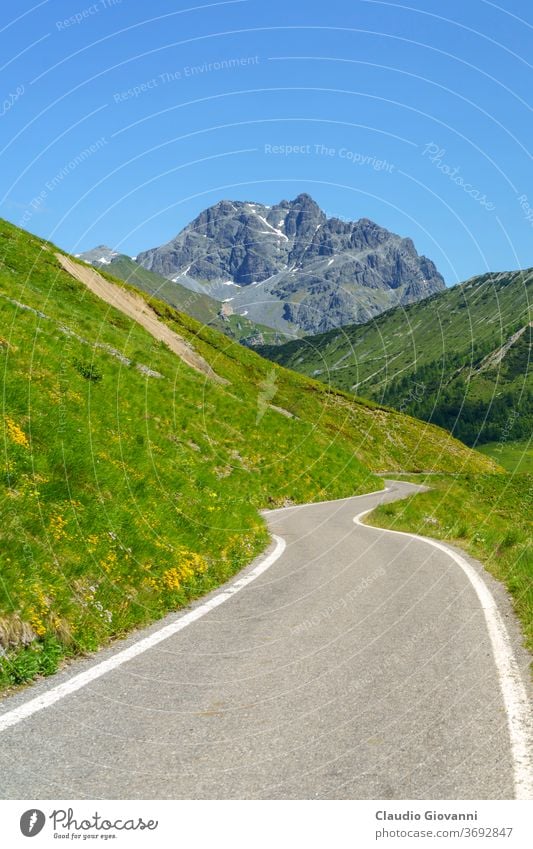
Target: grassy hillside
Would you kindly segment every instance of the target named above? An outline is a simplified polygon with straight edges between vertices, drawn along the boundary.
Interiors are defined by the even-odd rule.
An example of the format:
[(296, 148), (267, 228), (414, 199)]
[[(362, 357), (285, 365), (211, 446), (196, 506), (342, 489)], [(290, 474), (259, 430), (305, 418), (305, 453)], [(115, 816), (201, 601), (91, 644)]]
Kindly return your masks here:
[(152, 295), (196, 319), (202, 324), (206, 324), (222, 332), (230, 338), (242, 342), (250, 342), (262, 338), (265, 333), (268, 339), (274, 335), (284, 339), (282, 334), (275, 334), (271, 328), (257, 324), (243, 316), (236, 314), (221, 317), (222, 303), (203, 293), (194, 292), (179, 284), (144, 268), (125, 255), (120, 255), (112, 260), (111, 264), (94, 264), (103, 273), (109, 272), (113, 277), (126, 282), (148, 294)]
[(529, 437), (533, 424), (533, 372), (530, 366), (531, 350), (531, 309), (533, 274), (532, 269), (522, 272), (483, 275), (416, 304), (391, 310), (365, 325), (348, 327), (289, 343), (280, 347), (262, 347), (259, 352), (277, 362), (347, 391), (351, 391), (445, 427), (468, 444), (501, 440), (509, 441)]
[(386, 469), (428, 469), (475, 473), (497, 469), (491, 460), (468, 450), (439, 429), (347, 396), (272, 363), (167, 305), (151, 300), (164, 320), (193, 345), (225, 383), (219, 383), (194, 370), (134, 322), (99, 299), (59, 265), (54, 247), (0, 220), (0, 282), (3, 458), (0, 503), (3, 537), (0, 553), (0, 685), (7, 686), (53, 671), (62, 657), (93, 649), (184, 604), (230, 577), (269, 542), (259, 508), (349, 495), (381, 488), (374, 472)]

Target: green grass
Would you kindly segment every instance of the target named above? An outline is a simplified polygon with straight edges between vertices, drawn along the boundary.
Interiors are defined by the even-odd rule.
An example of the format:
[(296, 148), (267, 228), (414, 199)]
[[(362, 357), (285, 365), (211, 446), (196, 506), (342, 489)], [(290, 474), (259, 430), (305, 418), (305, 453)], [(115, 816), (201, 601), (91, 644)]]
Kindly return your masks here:
[(506, 470), (513, 473), (533, 474), (533, 445), (529, 439), (522, 441), (489, 443), (479, 446), (478, 450), (493, 459)]
[[(529, 436), (533, 428), (533, 373), (531, 367), (531, 302), (533, 295), (533, 269), (523, 271), (483, 275), (409, 306), (392, 309), (363, 325), (346, 327), (279, 346), (262, 346), (257, 350), (274, 361), (321, 380), (327, 384), (361, 395), (445, 427), (468, 444), (522, 439)], [(503, 346), (519, 330), (525, 330), (514, 342), (499, 363), (491, 362), (489, 355)]]
[[(2, 544), (0, 551), (0, 689), (55, 671), (62, 658), (88, 652), (185, 604), (231, 577), (265, 547), (269, 539), (259, 508), (348, 496), (382, 487), (374, 472), (386, 469), (432, 469), (474, 473), (497, 469), (492, 461), (458, 443), (441, 430), (366, 402), (360, 402), (274, 364), (165, 304), (150, 299), (162, 318), (183, 335), (228, 383), (219, 384), (194, 371), (132, 321), (106, 305), (62, 269), (51, 246), (0, 219), (0, 288), (2, 396), (0, 415), (3, 454), (0, 505)], [(293, 414), (289, 418), (268, 405), (267, 400)]]
[(373, 525), (405, 531), (446, 540), (457, 545), (481, 561), (492, 575), (505, 584), (512, 596), (516, 612), (522, 624), (528, 649), (533, 650), (533, 549), (532, 526), (533, 504), (533, 475), (465, 475), (456, 477), (440, 476), (416, 477), (416, 483), (424, 483), (432, 489), (403, 501), (381, 506), (366, 519)]

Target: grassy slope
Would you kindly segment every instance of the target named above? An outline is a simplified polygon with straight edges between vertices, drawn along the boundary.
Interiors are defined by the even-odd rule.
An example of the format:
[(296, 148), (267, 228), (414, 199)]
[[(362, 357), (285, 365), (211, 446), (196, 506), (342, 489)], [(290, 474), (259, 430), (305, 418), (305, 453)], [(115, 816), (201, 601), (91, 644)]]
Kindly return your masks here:
[[(321, 384), (273, 365), (247, 349), (161, 303), (156, 305), (160, 315), (190, 342), (229, 383), (217, 385), (191, 369), (137, 325), (103, 303), (59, 266), (52, 247), (0, 220), (0, 281), (3, 463), (0, 501), (3, 541), (0, 553), (0, 684), (5, 687), (54, 670), (63, 656), (90, 650), (189, 601), (228, 578), (267, 545), (267, 532), (258, 511), (260, 507), (345, 496), (379, 488), (381, 482), (371, 472), (382, 469), (434, 469), (477, 472), (496, 469), (490, 460), (471, 452), (438, 429), (325, 389)], [(267, 406), (266, 399), (294, 414), (292, 419)], [(146, 375), (147, 367), (162, 377)]]
[(193, 292), (180, 284), (169, 280), (140, 266), (129, 257), (123, 255), (113, 260), (112, 264), (99, 266), (99, 270), (107, 276), (111, 275), (163, 301), (198, 320), (202, 324), (206, 324), (222, 332), (230, 338), (240, 341), (256, 338), (265, 333), (269, 339), (274, 333), (271, 328), (257, 324), (243, 316), (233, 315), (223, 318), (219, 315), (222, 303), (203, 293)]
[(530, 304), (532, 296), (533, 270), (499, 275), (484, 275), (413, 305), (388, 311), (366, 325), (349, 327), (275, 347), (260, 348), (260, 352), (277, 362), (309, 375), (315, 375), (325, 382), (446, 426), (471, 445), (480, 433), (481, 424), (488, 409), (488, 423), (481, 433), (481, 441), (520, 438), (531, 432), (533, 378), (529, 364), (531, 339), (528, 331), (520, 338), (498, 366), (477, 372), (485, 356), (499, 347), (516, 331), (531, 320)]
[(459, 546), (483, 562), (487, 569), (499, 580), (505, 583), (512, 596), (517, 614), (521, 620), (528, 648), (533, 651), (533, 543), (532, 538), (533, 492), (533, 476), (525, 474), (518, 475), (460, 476), (452, 478), (445, 476), (431, 476), (424, 481), (417, 477), (416, 483), (425, 483), (431, 487), (431, 491), (394, 504), (383, 506), (373, 512), (370, 521), (377, 526), (413, 532), (446, 540)]
[(530, 439), (525, 441), (508, 442), (488, 443), (479, 447), (480, 451), (487, 456), (491, 457), (505, 469), (510, 472), (526, 474), (533, 474), (533, 445)]

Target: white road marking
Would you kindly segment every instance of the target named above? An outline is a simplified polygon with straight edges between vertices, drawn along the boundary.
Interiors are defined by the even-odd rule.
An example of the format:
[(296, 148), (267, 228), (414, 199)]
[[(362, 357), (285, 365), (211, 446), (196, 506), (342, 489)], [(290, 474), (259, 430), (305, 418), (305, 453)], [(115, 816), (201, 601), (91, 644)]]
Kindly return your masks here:
[[(75, 675), (65, 682), (26, 702), (10, 711), (0, 714), (0, 732), (22, 721), (35, 713), (48, 707), (146, 651), (181, 630), (230, 598), (258, 577), (275, 563), (285, 550), (286, 544), (284, 539), (276, 535), (271, 535), (276, 544), (272, 553), (266, 556), (261, 563), (222, 592), (195, 608), (172, 623), (156, 631), (82, 673)], [(363, 495), (315, 503), (321, 504), (346, 501), (350, 499), (388, 492), (390, 487)], [(295, 505), (287, 508), (278, 508), (278, 510), (284, 510), (313, 505)], [(270, 514), (277, 510), (260, 511)]]
[[(356, 515), (352, 520), (355, 524), (384, 533), (392, 533), (418, 540), (442, 551), (454, 560), (467, 576), (477, 595), (484, 614), (496, 668), (498, 673), (510, 738), (516, 800), (533, 799), (533, 767), (531, 755), (531, 742), (533, 738), (533, 725), (527, 693), (512, 648), (508, 633), (492, 594), (482, 579), (466, 560), (446, 545), (431, 539), (414, 534), (364, 525), (361, 519), (375, 508), (373, 507)], [(5, 713), (0, 715), (0, 731), (15, 725), (34, 714), (50, 706), (153, 647), (186, 627), (226, 601), (270, 568), (284, 552), (286, 544), (284, 539), (274, 535), (275, 547), (256, 567), (221, 592), (171, 623), (83, 672), (76, 675), (59, 685)], [(389, 488), (357, 497), (390, 492)], [(319, 504), (345, 501), (349, 499), (336, 499), (329, 502), (315, 502)], [(284, 510), (313, 505), (296, 505), (278, 510)]]
[(356, 515), (353, 519), (354, 524), (383, 533), (391, 533), (409, 537), (432, 546), (444, 552), (458, 564), (466, 575), (475, 591), (484, 614), (498, 676), (506, 714), (511, 746), (515, 791), (515, 798), (519, 800), (533, 799), (533, 721), (528, 696), (513, 650), (508, 633), (494, 597), (485, 583), (468, 561), (446, 545), (429, 538), (415, 534), (365, 525), (360, 519), (372, 511), (373, 507)]
[(180, 631), (229, 599), (265, 572), (279, 559), (286, 547), (286, 541), (282, 538), (273, 534), (273, 539), (276, 543), (274, 550), (268, 555), (253, 569), (224, 590), (170, 624), (161, 628), (153, 633), (85, 671), (74, 676), (63, 683), (28, 701), (12, 710), (0, 715), (0, 732), (15, 725), (37, 712), (46, 708), (141, 654)]

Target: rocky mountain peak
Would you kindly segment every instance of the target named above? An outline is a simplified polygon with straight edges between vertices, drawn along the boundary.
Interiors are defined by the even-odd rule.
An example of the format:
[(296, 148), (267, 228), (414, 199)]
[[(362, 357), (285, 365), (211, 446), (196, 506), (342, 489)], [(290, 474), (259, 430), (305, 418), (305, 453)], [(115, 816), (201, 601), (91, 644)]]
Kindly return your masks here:
[(392, 233), (368, 218), (351, 221), (329, 218), (309, 194), (302, 192), (292, 200), (283, 200), (272, 206), (250, 201), (223, 200), (204, 210), (169, 243), (137, 255), (137, 261), (145, 268), (226, 301), (230, 296), (233, 309), (241, 302), (253, 320), (289, 332), (316, 332), (348, 323), (360, 323), (394, 305), (419, 300), (444, 288), (444, 282), (431, 260), (418, 255), (412, 240)]
[(107, 246), (102, 244), (93, 249), (80, 254), (75, 255), (90, 264), (97, 263), (105, 265), (110, 264), (113, 258), (119, 256), (119, 253), (113, 250)]

